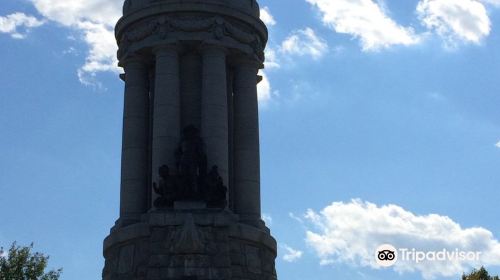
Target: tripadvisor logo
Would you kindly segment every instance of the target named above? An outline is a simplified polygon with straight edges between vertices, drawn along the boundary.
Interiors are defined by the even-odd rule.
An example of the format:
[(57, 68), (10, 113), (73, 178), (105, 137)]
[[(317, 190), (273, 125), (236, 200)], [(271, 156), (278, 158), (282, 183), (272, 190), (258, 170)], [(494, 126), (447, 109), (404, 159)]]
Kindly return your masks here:
[(375, 254), (375, 258), (378, 265), (382, 267), (388, 267), (392, 266), (397, 262), (398, 258), (397, 249), (393, 246), (389, 244), (383, 244), (376, 249)]
[(375, 259), (377, 264), (382, 267), (392, 267), (398, 260), (402, 261), (413, 262), (417, 264), (426, 261), (465, 261), (476, 262), (480, 261), (481, 252), (461, 251), (459, 249), (451, 250), (443, 249), (439, 251), (420, 251), (413, 249), (402, 248), (396, 249), (393, 245), (385, 244), (378, 247), (375, 252)]

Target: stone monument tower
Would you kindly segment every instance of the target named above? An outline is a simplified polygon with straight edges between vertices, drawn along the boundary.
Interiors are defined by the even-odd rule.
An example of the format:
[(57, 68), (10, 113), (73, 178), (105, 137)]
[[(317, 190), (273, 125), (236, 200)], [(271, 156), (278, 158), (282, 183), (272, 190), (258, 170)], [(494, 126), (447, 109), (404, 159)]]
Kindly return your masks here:
[(277, 280), (275, 269), (276, 242), (261, 219), (258, 106), (256, 85), (260, 80), (258, 70), (263, 67), (264, 57), (263, 51), (267, 41), (267, 29), (259, 17), (259, 7), (255, 0), (125, 0), (123, 15), (116, 27), (116, 36), (119, 46), (118, 57), (125, 74), (121, 76), (125, 84), (120, 208), (120, 216), (104, 243), (105, 266), (103, 272), (103, 280), (180, 280), (184, 279), (197, 280)]

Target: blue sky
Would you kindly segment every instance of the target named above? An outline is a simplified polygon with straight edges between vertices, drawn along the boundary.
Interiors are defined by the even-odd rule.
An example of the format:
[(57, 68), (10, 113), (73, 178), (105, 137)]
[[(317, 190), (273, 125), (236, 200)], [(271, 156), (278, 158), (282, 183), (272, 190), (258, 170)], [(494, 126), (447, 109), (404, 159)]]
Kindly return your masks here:
[[(261, 0), (262, 18), (269, 26), (270, 36), (264, 80), (259, 86), (260, 105), (263, 213), (279, 244), (278, 273), (281, 280), (316, 279), (458, 279), (462, 272), (481, 265), (500, 275), (500, 222), (498, 215), (500, 192), (500, 31), (500, 0), (378, 0)], [(121, 13), (121, 0), (75, 0), (62, 2), (54, 0), (4, 0), (0, 6), (0, 204), (0, 245), (5, 247), (15, 240), (24, 245), (35, 241), (35, 247), (51, 256), (51, 266), (64, 268), (63, 280), (99, 279), (103, 264), (102, 242), (118, 215), (123, 83), (118, 79), (112, 28)], [(425, 251), (445, 249), (483, 252), (478, 262), (400, 262), (390, 269), (380, 269), (374, 263), (373, 250), (382, 243)]]

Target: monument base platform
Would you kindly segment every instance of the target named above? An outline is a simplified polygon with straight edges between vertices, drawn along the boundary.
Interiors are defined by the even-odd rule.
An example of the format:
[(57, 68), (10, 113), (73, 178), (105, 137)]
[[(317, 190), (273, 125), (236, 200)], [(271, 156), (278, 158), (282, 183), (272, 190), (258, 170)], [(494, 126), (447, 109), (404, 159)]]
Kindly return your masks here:
[(228, 211), (222, 210), (193, 209), (185, 210), (176, 209), (151, 212), (143, 215), (141, 222), (120, 228), (114, 228), (104, 242), (104, 248), (105, 266), (103, 272), (103, 280), (238, 280), (276, 280), (275, 261), (277, 250), (276, 242), (266, 227), (259, 228), (241, 223), (238, 216)]

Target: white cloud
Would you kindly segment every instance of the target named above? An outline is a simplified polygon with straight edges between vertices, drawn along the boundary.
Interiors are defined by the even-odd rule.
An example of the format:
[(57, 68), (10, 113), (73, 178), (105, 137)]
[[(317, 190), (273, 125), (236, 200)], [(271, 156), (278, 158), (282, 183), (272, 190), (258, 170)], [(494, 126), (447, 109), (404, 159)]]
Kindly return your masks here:
[[(18, 12), (5, 16), (0, 16), (0, 33), (6, 33), (10, 34), (12, 38), (18, 39), (22, 39), (26, 37), (26, 33), (32, 28), (38, 27), (44, 24), (44, 21), (40, 20), (35, 17), (27, 15), (23, 13)], [(19, 31), (21, 28), (24, 32)]]
[(70, 1), (48, 0), (30, 0), (38, 11), (44, 16), (49, 19), (60, 23), (66, 26), (74, 26), (82, 22), (89, 21), (94, 23), (98, 23), (113, 27), (121, 16), (123, 1), (121, 0), (74, 0)]
[(273, 26), (276, 25), (276, 22), (268, 7), (264, 7), (260, 9), (260, 17), (261, 19), (265, 24), (269, 26)]
[(285, 251), (285, 252), (282, 257), (284, 261), (292, 263), (298, 261), (303, 256), (303, 252), (299, 250), (297, 250), (285, 244), (281, 246)]
[(459, 41), (478, 43), (485, 37), (489, 35), (491, 30), (491, 22), (488, 16), (485, 6), (480, 2), (476, 0), (421, 0), (417, 7), (417, 13), (423, 25), (429, 29), (434, 30), (439, 36), (443, 37), (447, 45), (453, 47)]
[(262, 213), (262, 218), (266, 224), (267, 226), (271, 226), (273, 221), (272, 216), (268, 214), (264, 213)]
[(322, 22), (339, 33), (349, 34), (360, 39), (363, 50), (376, 50), (389, 47), (395, 45), (410, 45), (417, 44), (420, 40), (412, 28), (400, 26), (388, 16), (381, 5), (371, 0), (359, 0), (355, 1), (349, 0), (305, 0), (310, 4), (316, 6), (322, 14)]
[(270, 47), (267, 47), (265, 51), (265, 68), (269, 70), (276, 69), (280, 68), (281, 66), (279, 62), (277, 54), (274, 48)]
[(261, 70), (258, 74), (262, 77), (262, 81), (257, 85), (258, 96), (259, 102), (262, 105), (267, 104), (271, 99), (273, 95), (276, 95), (276, 92), (273, 92), (270, 82), (265, 72)]
[(500, 140), (495, 146), (498, 148), (500, 148)]
[(420, 272), (425, 279), (431, 279), (437, 277), (456, 277), (470, 268), (482, 265), (500, 265), (500, 243), (489, 230), (480, 227), (464, 228), (448, 217), (435, 214), (425, 215), (416, 215), (396, 205), (388, 205), (378, 206), (374, 204), (358, 200), (354, 200), (348, 203), (336, 202), (325, 208), (318, 213), (310, 209), (304, 217), (315, 227), (307, 230), (306, 241), (315, 251), (323, 265), (338, 263), (346, 263), (365, 267), (378, 268), (375, 262), (374, 253), (378, 245), (388, 243), (393, 245), (397, 248), (414, 248), (425, 251), (448, 249), (449, 250), (478, 251), (482, 252), (480, 263), (476, 263), (460, 261), (437, 261), (433, 262), (425, 261), (418, 264), (399, 260), (393, 268), (399, 273), (410, 272)]
[(317, 35), (313, 29), (309, 28), (304, 29), (295, 31), (288, 37), (282, 42), (280, 49), (281, 52), (289, 55), (310, 56), (314, 59), (318, 59), (322, 57), (328, 50), (328, 45), (326, 41)]
[(96, 73), (108, 71), (119, 72), (117, 65), (116, 53), (117, 49), (116, 42), (114, 38), (114, 26), (121, 15), (121, 7), (124, 1), (118, 0), (75, 0), (69, 1), (47, 0), (31, 0), (38, 12), (47, 19), (76, 30), (81, 33), (82, 38), (89, 48), (85, 63), (78, 71), (78, 75), (82, 83), (87, 84), (96, 84), (94, 78)]
[(109, 71), (114, 72), (118, 72), (116, 53), (117, 49), (116, 42), (114, 38), (114, 32), (102, 24), (97, 24), (90, 22), (82, 22), (77, 25), (84, 32), (84, 39), (89, 46), (89, 52), (87, 56), (85, 64), (78, 70), (78, 75), (82, 83), (89, 84), (95, 84), (96, 82), (93, 78), (97, 72), (104, 72)]

